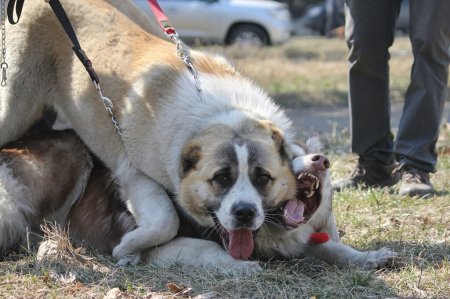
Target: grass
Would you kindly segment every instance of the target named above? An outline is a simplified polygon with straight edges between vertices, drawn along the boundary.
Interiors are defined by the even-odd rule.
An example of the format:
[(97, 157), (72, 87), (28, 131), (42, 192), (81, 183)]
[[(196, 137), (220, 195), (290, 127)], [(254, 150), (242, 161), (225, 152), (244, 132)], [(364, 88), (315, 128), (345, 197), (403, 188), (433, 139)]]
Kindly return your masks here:
[[(35, 253), (10, 255), (0, 262), (0, 298), (102, 298), (109, 293), (109, 298), (171, 298), (175, 297), (208, 298), (394, 298), (450, 298), (450, 154), (450, 129), (443, 128), (440, 139), (438, 172), (432, 175), (432, 181), (439, 192), (436, 196), (426, 199), (398, 197), (395, 187), (391, 189), (346, 190), (335, 194), (334, 211), (343, 242), (356, 248), (367, 250), (388, 246), (398, 252), (399, 256), (389, 268), (373, 271), (365, 271), (357, 269), (339, 269), (313, 260), (273, 261), (263, 264), (263, 273), (245, 277), (226, 276), (198, 270), (175, 267), (163, 269), (147, 265), (123, 267), (117, 267), (111, 258), (83, 247), (75, 248), (64, 238), (65, 233), (57, 230), (47, 230), (48, 238), (60, 244), (57, 257), (38, 261)], [(335, 105), (346, 104), (346, 51), (344, 41), (318, 38), (303, 38), (294, 40), (283, 46), (258, 50), (224, 49), (214, 47), (207, 49), (222, 52), (232, 57), (238, 67), (246, 74), (262, 84), (283, 105), (296, 107), (304, 105)], [(409, 67), (411, 60), (408, 40), (403, 38), (397, 40), (392, 50), (391, 77), (394, 101), (401, 101), (408, 82)], [(351, 172), (355, 162), (354, 156), (347, 154), (349, 141), (348, 130), (331, 133), (328, 140), (326, 152), (332, 162), (332, 179), (339, 179)]]

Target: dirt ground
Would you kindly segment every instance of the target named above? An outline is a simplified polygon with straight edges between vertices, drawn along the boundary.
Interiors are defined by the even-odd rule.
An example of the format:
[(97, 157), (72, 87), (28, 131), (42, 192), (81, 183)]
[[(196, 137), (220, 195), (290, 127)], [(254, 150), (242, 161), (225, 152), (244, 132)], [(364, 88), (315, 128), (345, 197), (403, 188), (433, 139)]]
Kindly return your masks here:
[[(298, 137), (302, 138), (309, 135), (319, 133), (326, 138), (331, 135), (334, 129), (337, 132), (344, 132), (348, 131), (349, 125), (349, 110), (347, 106), (340, 106), (336, 107), (309, 107), (303, 108), (299, 107), (293, 108), (286, 108), (285, 110), (287, 114), (293, 122), (293, 124), (297, 131)], [(398, 103), (392, 105), (391, 110), (391, 126), (394, 132), (395, 132), (398, 127), (403, 105)], [(450, 122), (450, 103), (446, 103), (445, 109), (443, 117), (443, 121)]]

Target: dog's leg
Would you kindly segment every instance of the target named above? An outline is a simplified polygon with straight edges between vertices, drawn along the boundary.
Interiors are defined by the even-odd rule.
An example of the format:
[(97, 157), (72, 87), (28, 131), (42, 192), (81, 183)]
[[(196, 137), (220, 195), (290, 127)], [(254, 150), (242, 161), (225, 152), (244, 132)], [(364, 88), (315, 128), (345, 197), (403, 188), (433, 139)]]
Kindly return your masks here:
[(323, 231), (330, 236), (330, 240), (320, 244), (311, 243), (310, 236), (316, 231), (311, 227), (306, 225), (295, 229), (297, 230), (280, 232), (271, 236), (264, 236), (265, 242), (258, 242), (258, 253), (267, 259), (275, 256), (288, 259), (309, 257), (318, 259), (330, 264), (344, 268), (350, 266), (354, 266), (371, 269), (380, 267), (384, 265), (392, 258), (396, 256), (395, 253), (386, 248), (382, 248), (377, 251), (362, 252), (340, 242), (338, 234), (335, 228), (333, 217), (328, 219), (329, 223), (326, 224)]
[(165, 190), (157, 183), (140, 173), (134, 171), (134, 174), (128, 174), (125, 181), (121, 181), (122, 190), (125, 198), (129, 200), (129, 209), (136, 219), (137, 228), (132, 231), (125, 234), (122, 238), (120, 244), (115, 247), (113, 251), (113, 255), (118, 261), (118, 265), (133, 264), (139, 262), (141, 251), (148, 248), (163, 244), (175, 237), (179, 227), (179, 219), (172, 203)]
[(13, 85), (19, 85), (14, 82), (8, 82), (5, 87), (0, 87), (0, 126), (1, 130), (0, 137), (0, 147), (20, 137), (39, 117), (42, 113), (42, 108), (39, 104), (39, 99), (33, 102), (30, 98), (25, 96), (20, 92), (13, 92)]
[(310, 244), (306, 246), (304, 255), (320, 259), (330, 264), (336, 265), (340, 267), (356, 266), (368, 269), (375, 269), (384, 266), (392, 258), (396, 256), (396, 254), (385, 247), (375, 251), (362, 252), (352, 248), (349, 246), (339, 242), (331, 241), (331, 240), (321, 244)]
[(184, 267), (191, 267), (202, 268), (211, 271), (217, 271), (223, 274), (248, 274), (257, 272), (262, 270), (257, 261), (249, 261), (237, 260), (231, 257), (221, 246), (214, 242), (200, 239), (184, 238), (179, 237), (164, 245), (150, 250), (148, 257), (148, 262), (162, 267), (166, 267), (174, 265), (180, 265)]

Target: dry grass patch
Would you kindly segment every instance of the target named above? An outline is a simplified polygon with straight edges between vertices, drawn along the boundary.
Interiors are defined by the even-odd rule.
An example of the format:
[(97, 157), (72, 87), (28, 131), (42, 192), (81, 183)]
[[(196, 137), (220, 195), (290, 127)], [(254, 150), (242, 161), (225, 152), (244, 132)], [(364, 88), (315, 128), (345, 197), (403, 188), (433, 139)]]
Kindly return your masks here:
[[(263, 49), (234, 47), (223, 48), (218, 46), (202, 48), (204, 50), (222, 53), (231, 58), (239, 69), (245, 74), (260, 84), (278, 101), (284, 105), (290, 107), (309, 105), (347, 105), (347, 57), (348, 53), (345, 40), (339, 39), (329, 39), (321, 37), (294, 37), (288, 43), (278, 46)], [(402, 102), (409, 82), (412, 60), (412, 53), (409, 38), (405, 36), (398, 36), (390, 50), (391, 55), (390, 64), (390, 84), (392, 102)]]

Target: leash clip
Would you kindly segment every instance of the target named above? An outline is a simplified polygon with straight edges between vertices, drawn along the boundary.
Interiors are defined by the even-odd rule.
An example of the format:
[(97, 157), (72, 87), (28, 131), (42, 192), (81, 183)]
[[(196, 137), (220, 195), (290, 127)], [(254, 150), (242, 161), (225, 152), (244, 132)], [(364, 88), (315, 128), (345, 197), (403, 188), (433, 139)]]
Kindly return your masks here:
[(2, 77), (0, 85), (3, 87), (6, 86), (7, 74), (6, 70), (8, 69), (8, 64), (5, 62), (3, 62), (0, 66), (2, 70)]
[(111, 120), (117, 131), (120, 136), (122, 136), (122, 132), (117, 118), (114, 114), (113, 111), (113, 107), (114, 107), (112, 102), (111, 99), (103, 95), (102, 90), (100, 84), (95, 81), (93, 81), (93, 82), (98, 93), (99, 93), (100, 99), (106, 111), (107, 111), (111, 118)]

